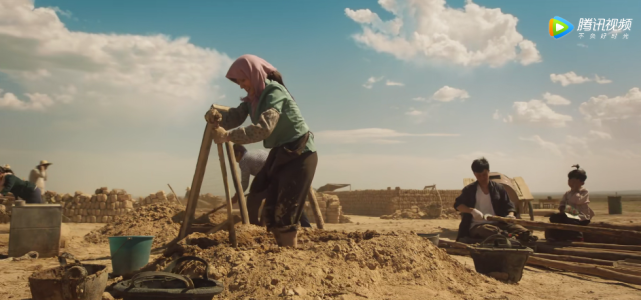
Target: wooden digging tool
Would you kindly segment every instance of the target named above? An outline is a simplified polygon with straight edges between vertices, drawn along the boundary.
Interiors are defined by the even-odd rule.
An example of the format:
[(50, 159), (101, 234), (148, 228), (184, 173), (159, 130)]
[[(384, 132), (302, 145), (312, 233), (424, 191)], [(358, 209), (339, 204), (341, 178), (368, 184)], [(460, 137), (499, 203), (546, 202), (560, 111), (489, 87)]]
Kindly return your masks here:
[(178, 197), (178, 196), (173, 189), (169, 183), (168, 186), (174, 195), (175, 197), (176, 202), (181, 203)]
[(224, 157), (224, 153), (222, 144), (217, 144), (218, 153), (223, 179), (225, 194), (226, 198), (228, 219), (229, 231), (230, 242), (233, 247), (237, 247), (237, 244), (235, 228), (233, 221), (232, 206), (232, 202), (229, 189), (227, 174)]
[(312, 206), (315, 219), (316, 223), (318, 229), (324, 229), (324, 222), (317, 199), (314, 190), (311, 186), (309, 191), (308, 196), (310, 202)]
[(236, 195), (238, 195), (238, 200), (239, 206), (241, 213), (242, 222), (245, 226), (250, 223), (249, 220), (246, 201), (243, 188), (241, 182), (238, 167), (234, 153), (233, 148), (233, 142), (226, 142), (227, 154), (233, 181), (234, 186), (236, 191)]
[(185, 216), (179, 232), (178, 240), (180, 240), (187, 236), (187, 234), (192, 225), (199, 196), (204, 176), (213, 138), (211, 134), (213, 127), (209, 122), (206, 126), (197, 162), (195, 173), (192, 182), (191, 189), (186, 205)]
[(513, 219), (494, 216), (489, 216), (485, 219), (492, 221), (500, 221), (508, 223), (512, 223), (521, 225), (525, 227), (531, 227), (547, 229), (556, 229), (574, 231), (604, 235), (613, 236), (617, 236), (626, 238), (641, 239), (641, 231), (637, 231), (616, 229), (603, 228), (588, 226), (573, 225), (557, 223), (549, 223), (532, 221), (528, 221), (520, 219)]

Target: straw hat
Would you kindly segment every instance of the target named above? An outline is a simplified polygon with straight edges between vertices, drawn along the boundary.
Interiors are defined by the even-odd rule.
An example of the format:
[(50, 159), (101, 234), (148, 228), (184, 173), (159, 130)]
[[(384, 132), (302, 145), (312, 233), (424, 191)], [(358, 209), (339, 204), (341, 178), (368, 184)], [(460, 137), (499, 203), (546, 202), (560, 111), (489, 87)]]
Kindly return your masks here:
[(48, 166), (52, 164), (45, 160), (41, 160), (39, 165), (37, 166)]

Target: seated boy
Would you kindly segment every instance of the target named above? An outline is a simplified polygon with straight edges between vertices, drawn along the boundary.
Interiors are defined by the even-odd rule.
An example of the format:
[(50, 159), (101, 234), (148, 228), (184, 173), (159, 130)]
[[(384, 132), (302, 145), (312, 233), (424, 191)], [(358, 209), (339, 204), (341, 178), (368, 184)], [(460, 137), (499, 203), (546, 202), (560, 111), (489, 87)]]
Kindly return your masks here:
[(459, 227), (459, 232), (457, 237), (457, 241), (465, 242), (471, 239), (485, 239), (490, 236), (496, 234), (503, 234), (516, 237), (519, 240), (526, 243), (535, 240), (530, 231), (520, 225), (501, 222), (486, 221), (484, 216), (489, 215), (510, 218), (515, 218), (516, 209), (514, 205), (510, 200), (506, 191), (500, 184), (489, 179), (489, 162), (484, 158), (475, 160), (472, 164), (472, 170), (477, 180), (464, 188), (460, 196), (456, 198), (454, 206), (456, 210), (462, 212), (462, 220)]
[[(576, 169), (568, 173), (568, 183), (570, 190), (565, 193), (562, 198), (559, 205), (559, 213), (553, 214), (550, 218), (550, 223), (558, 223), (587, 226), (595, 214), (589, 206), (589, 195), (587, 190), (583, 186), (587, 178), (586, 172), (577, 165), (572, 166)], [(549, 229), (545, 231), (546, 239), (552, 241), (556, 240), (561, 241), (583, 241), (583, 235), (581, 232), (555, 229)]]

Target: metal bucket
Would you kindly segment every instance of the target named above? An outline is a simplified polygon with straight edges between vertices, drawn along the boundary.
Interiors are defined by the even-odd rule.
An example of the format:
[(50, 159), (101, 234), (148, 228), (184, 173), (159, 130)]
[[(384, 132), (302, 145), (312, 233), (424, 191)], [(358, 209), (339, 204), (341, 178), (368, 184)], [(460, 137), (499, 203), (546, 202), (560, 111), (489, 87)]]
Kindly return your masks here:
[(72, 265), (61, 266), (33, 273), (28, 279), (33, 300), (65, 300), (69, 299), (86, 300), (101, 300), (102, 296), (107, 284), (108, 276), (107, 268), (105, 265), (83, 264), (70, 264)]
[(526, 247), (515, 241), (510, 241), (507, 237), (497, 234), (489, 237), (476, 247), (470, 247), (470, 253), (474, 261), (476, 272), (491, 276), (501, 281), (516, 283), (521, 280), (523, 270), (529, 256), (534, 251), (530, 248)]
[(440, 238), (440, 234), (437, 233), (431, 234), (418, 233), (417, 235), (423, 237), (427, 239), (434, 245), (438, 247), (439, 242)]

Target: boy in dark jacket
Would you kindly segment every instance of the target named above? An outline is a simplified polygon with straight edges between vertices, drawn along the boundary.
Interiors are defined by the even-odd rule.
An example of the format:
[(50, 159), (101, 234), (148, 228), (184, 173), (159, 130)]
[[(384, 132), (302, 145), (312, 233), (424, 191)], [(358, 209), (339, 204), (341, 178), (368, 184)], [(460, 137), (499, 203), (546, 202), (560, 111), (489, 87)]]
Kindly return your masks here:
[(464, 188), (460, 196), (456, 198), (454, 206), (456, 210), (462, 212), (462, 220), (460, 224), (457, 240), (464, 238), (483, 239), (495, 234), (504, 233), (508, 235), (517, 235), (520, 241), (530, 242), (531, 232), (519, 225), (502, 222), (486, 221), (484, 216), (489, 215), (510, 218), (515, 218), (516, 210), (514, 205), (510, 200), (507, 193), (503, 187), (498, 183), (491, 181), (489, 177), (489, 163), (484, 157), (473, 161), (472, 166), (472, 170), (477, 180)]

